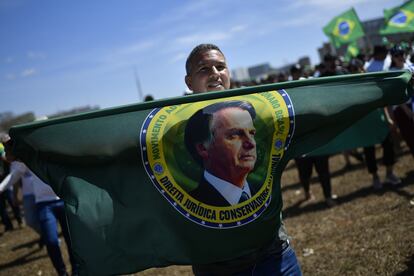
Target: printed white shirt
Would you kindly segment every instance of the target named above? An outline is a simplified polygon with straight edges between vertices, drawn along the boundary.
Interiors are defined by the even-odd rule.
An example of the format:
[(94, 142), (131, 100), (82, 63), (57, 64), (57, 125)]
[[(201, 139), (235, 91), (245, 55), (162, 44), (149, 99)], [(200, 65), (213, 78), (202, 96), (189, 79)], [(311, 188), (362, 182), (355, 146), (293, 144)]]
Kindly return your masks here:
[(247, 193), (250, 198), (251, 194), (249, 186), (246, 180), (244, 184), (243, 183), (243, 188), (240, 188), (233, 184), (217, 177), (205, 170), (204, 173), (204, 177), (210, 185), (211, 184), (231, 205), (235, 205), (238, 204), (243, 191)]

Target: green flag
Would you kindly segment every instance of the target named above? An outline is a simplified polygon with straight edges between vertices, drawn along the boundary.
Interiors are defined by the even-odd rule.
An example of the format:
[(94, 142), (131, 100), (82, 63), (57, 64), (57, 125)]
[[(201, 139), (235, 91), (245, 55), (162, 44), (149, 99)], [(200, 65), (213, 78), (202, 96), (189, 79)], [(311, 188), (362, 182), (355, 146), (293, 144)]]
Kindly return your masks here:
[(345, 55), (345, 59), (346, 61), (350, 61), (352, 58), (356, 57), (359, 53), (359, 49), (356, 41), (352, 42), (353, 43), (348, 44), (347, 51)]
[(383, 110), (377, 109), (366, 116), (341, 133), (331, 141), (319, 148), (309, 154), (312, 156), (329, 155), (339, 153), (344, 151), (362, 147), (372, 146), (383, 142), (389, 132), (389, 128), (384, 116), (385, 116)]
[(354, 41), (363, 36), (364, 36), (364, 31), (359, 19), (354, 9), (353, 8), (337, 16), (330, 21), (323, 29), (324, 33), (330, 38), (335, 47), (339, 48), (342, 44), (346, 44)]
[[(281, 215), (282, 205), (280, 177), (289, 160), (320, 147), (356, 121), (381, 106), (405, 102), (410, 93), (407, 89), (411, 74), (403, 71), (377, 73), (331, 77), (267, 85), (194, 95), (126, 106), (14, 127), (10, 131), (13, 153), (22, 160), (64, 200), (73, 250), (80, 260), (83, 273), (90, 275), (128, 274), (148, 268), (180, 264), (208, 264), (260, 252), (263, 247), (273, 241), (282, 227)], [(210, 138), (196, 143), (198, 136), (211, 131), (207, 120), (220, 111), (222, 123), (236, 125), (225, 135), (228, 148), (234, 149), (241, 145), (236, 142), (241, 140), (248, 150), (242, 154), (222, 148), (218, 153), (217, 162), (225, 164), (224, 160), (236, 160), (238, 168), (229, 170), (227, 174), (234, 174), (238, 169), (248, 173), (246, 185), (250, 187), (251, 197), (243, 202), (212, 203), (217, 194), (210, 191), (203, 194), (195, 194), (203, 184), (204, 161), (207, 154), (217, 154), (213, 151), (205, 153)], [(215, 142), (219, 134), (214, 132)]]
[(384, 35), (386, 34), (390, 34), (404, 32), (414, 32), (414, 0), (406, 2), (401, 6), (386, 10), (384, 10), (384, 16), (385, 22), (384, 26), (381, 30), (380, 33)]

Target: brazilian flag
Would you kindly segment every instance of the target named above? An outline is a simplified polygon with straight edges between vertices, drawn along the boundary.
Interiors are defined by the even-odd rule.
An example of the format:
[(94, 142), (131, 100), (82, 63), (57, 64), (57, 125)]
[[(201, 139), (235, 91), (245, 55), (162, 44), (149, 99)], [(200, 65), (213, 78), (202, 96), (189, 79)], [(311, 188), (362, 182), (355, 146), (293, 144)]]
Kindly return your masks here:
[(382, 35), (404, 32), (414, 32), (414, 0), (411, 0), (406, 2), (401, 6), (386, 10), (384, 10), (384, 15), (385, 23), (383, 27), (380, 32)]
[[(408, 70), (339, 76), (272, 84), (207, 93), (136, 104), (54, 119), (13, 127), (10, 131), (12, 153), (25, 163), (64, 200), (72, 247), (80, 262), (83, 275), (110, 275), (129, 274), (149, 268), (180, 264), (209, 264), (258, 253), (275, 238), (283, 227), (281, 219), (282, 199), (280, 180), (283, 171), (290, 159), (309, 153), (322, 146), (361, 118), (380, 107), (404, 103), (412, 93), (410, 84), (411, 74)], [(186, 123), (197, 114), (204, 114), (214, 106), (249, 106), (249, 112), (234, 107), (222, 113), (232, 117), (232, 140), (245, 134), (238, 125), (248, 124), (250, 141), (249, 156), (230, 155), (244, 164), (250, 164), (247, 179), (251, 193), (250, 199), (235, 204), (217, 205), (193, 196), (192, 192), (202, 184), (203, 166), (194, 160), (187, 147), (187, 133), (198, 135), (198, 125)], [(222, 147), (219, 155), (228, 154)], [(239, 147), (240, 143), (233, 143), (233, 147)], [(205, 196), (214, 197), (209, 191)]]
[(352, 42), (353, 43), (348, 44), (347, 49), (345, 56), (345, 60), (347, 61), (351, 61), (350, 60), (358, 55), (360, 51), (356, 41)]
[(333, 18), (323, 29), (324, 33), (330, 38), (333, 45), (338, 48), (342, 45), (352, 42), (365, 35), (363, 28), (357, 15), (354, 9), (352, 8)]

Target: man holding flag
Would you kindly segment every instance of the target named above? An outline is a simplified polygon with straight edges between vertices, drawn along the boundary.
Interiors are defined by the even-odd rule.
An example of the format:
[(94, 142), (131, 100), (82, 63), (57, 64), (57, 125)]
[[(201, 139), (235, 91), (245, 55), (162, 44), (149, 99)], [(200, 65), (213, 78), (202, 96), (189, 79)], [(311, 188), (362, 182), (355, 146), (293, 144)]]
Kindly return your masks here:
[[(193, 265), (193, 270), (196, 275), (281, 275), (301, 275), (301, 271), (294, 252), (290, 245), (284, 230), (283, 224), (279, 228), (274, 231), (280, 235), (275, 235), (275, 240), (260, 250), (251, 254), (232, 259), (222, 262), (204, 265)], [(217, 45), (209, 44), (200, 44), (194, 48), (188, 57), (186, 63), (186, 74), (185, 81), (189, 89), (196, 93), (202, 93), (222, 90), (226, 90), (230, 88), (230, 79), (229, 72), (224, 55)], [(214, 142), (214, 131), (212, 139)]]

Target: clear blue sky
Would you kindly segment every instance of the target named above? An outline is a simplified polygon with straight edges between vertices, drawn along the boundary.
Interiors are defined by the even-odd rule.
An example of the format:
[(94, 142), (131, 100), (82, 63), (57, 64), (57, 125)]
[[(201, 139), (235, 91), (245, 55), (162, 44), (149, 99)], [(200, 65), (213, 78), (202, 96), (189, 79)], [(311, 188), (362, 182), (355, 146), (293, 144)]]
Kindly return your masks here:
[(186, 88), (184, 82), (184, 65), (186, 57), (195, 45), (205, 42), (211, 42), (220, 46), (225, 54), (230, 68), (245, 67), (267, 62), (276, 67), (296, 61), (300, 57), (309, 55), (313, 64), (318, 62), (317, 47), (328, 40), (321, 29), (333, 17), (351, 7), (355, 8), (361, 20), (381, 17), (384, 8), (389, 8), (402, 4), (402, 0), (208, 0), (167, 0), (163, 1), (125, 0), (92, 1), (20, 0), (0, 0), (0, 112), (10, 111), (17, 114), (33, 110), (38, 117), (81, 106), (98, 105), (103, 108), (129, 104), (139, 101), (134, 75), (134, 67), (138, 72), (144, 93), (154, 95), (157, 99), (182, 95)]

